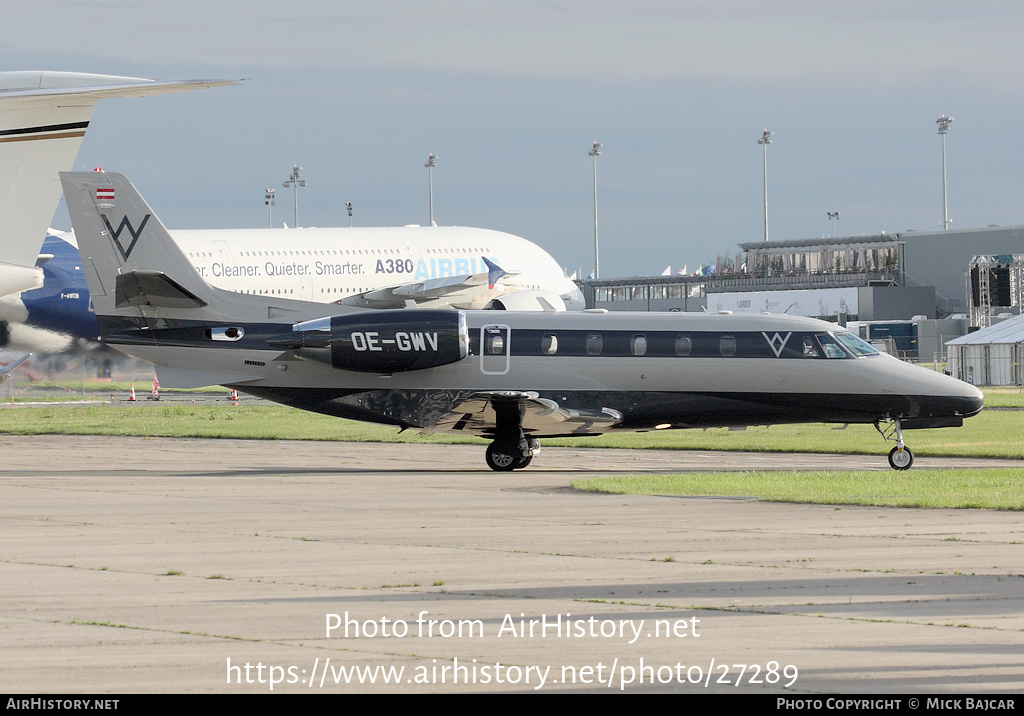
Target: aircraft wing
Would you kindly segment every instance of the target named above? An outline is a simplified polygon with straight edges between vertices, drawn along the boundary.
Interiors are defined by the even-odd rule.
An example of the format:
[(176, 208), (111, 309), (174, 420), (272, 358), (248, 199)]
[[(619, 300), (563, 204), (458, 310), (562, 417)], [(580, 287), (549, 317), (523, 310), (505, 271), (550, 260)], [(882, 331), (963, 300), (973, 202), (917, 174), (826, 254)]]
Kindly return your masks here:
[(489, 289), (493, 289), (500, 278), (518, 273), (504, 270), (488, 258), (481, 257), (489, 271), (472, 274), (443, 277), (411, 282), (375, 289), (347, 297), (338, 302), (344, 305), (383, 309), (408, 307), (411, 302), (415, 304), (446, 305), (457, 307), (473, 307), (462, 304), (472, 298), (466, 294), (468, 290), (486, 285)]
[(609, 408), (591, 409), (579, 409), (563, 407), (553, 400), (540, 397), (538, 393), (530, 391), (486, 391), (474, 393), (456, 405), (433, 426), (423, 429), (422, 433), (450, 432), (490, 437), (494, 435), (501, 414), (507, 411), (522, 411), (522, 430), (528, 435), (548, 436), (577, 435), (592, 435), (606, 432), (620, 423), (623, 418), (622, 414)]
[(29, 358), (32, 354), (26, 354), (9, 363), (9, 364), (0, 368), (0, 383), (6, 381), (10, 376), (12, 371), (18, 367)]

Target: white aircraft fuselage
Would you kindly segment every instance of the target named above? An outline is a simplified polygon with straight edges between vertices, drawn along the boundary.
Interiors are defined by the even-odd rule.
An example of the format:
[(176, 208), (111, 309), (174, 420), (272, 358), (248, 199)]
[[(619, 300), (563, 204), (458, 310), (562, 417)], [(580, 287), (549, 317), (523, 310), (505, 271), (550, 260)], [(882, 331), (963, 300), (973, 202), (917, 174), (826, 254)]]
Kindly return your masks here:
[[(453, 307), (481, 309), (497, 298), (515, 302), (515, 292), (525, 292), (523, 296), (548, 293), (564, 302), (566, 310), (583, 310), (583, 295), (549, 254), (528, 239), (478, 227), (400, 227), (203, 230), (173, 230), (171, 235), (204, 279), (220, 288), (246, 294), (282, 296), (302, 300), (374, 307), (377, 290), (404, 286), (405, 295), (422, 307)], [(491, 288), (485, 279), (489, 270), (482, 258), (486, 257), (508, 272)], [(432, 283), (448, 283), (443, 293), (431, 289)], [(479, 280), (461, 283), (456, 279), (477, 276)], [(390, 291), (386, 297), (392, 304), (396, 298)]]

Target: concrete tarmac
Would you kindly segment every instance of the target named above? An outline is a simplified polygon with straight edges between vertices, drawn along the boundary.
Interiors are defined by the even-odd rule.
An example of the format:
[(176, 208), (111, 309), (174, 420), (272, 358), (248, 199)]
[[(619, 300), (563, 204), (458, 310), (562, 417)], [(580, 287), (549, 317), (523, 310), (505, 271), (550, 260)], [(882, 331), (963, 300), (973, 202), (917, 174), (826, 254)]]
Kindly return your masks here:
[[(626, 691), (791, 693), (1018, 694), (1024, 686), (1024, 515), (1013, 512), (818, 506), (768, 503), (749, 499), (608, 496), (575, 492), (568, 482), (589, 475), (699, 468), (885, 466), (885, 457), (791, 456), (590, 449), (545, 449), (527, 470), (500, 474), (485, 469), (482, 447), (456, 446), (44, 436), (0, 437), (0, 691), (37, 693), (332, 692)], [(919, 458), (921, 467), (949, 462)]]

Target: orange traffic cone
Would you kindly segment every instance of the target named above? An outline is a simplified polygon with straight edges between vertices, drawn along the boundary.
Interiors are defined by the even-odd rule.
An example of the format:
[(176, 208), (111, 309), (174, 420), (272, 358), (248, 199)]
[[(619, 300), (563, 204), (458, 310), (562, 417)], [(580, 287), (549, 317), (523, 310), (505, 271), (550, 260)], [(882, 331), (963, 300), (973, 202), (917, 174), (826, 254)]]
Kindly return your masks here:
[(152, 395), (152, 400), (159, 400), (159, 389), (160, 387), (158, 379), (155, 376), (153, 380)]
[(239, 398), (238, 397), (237, 390), (233, 389), (231, 395), (231, 400), (233, 405), (237, 405), (238, 403)]
[(132, 402), (136, 401), (136, 397), (134, 388), (134, 384), (131, 385), (129, 401)]

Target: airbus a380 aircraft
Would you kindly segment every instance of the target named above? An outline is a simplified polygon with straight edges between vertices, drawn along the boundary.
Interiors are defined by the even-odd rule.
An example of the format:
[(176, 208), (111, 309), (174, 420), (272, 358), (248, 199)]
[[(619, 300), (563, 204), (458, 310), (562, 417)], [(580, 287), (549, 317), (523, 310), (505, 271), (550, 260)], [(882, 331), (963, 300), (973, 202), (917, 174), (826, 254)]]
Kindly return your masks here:
[[(584, 296), (549, 254), (531, 242), (510, 234), (484, 229), (457, 227), (401, 227), (395, 228), (281, 229), (172, 231), (172, 237), (203, 277), (215, 286), (236, 292), (373, 308), (392, 308), (408, 306), (547, 311), (583, 310)], [(70, 348), (75, 337), (91, 343), (100, 335), (74, 234), (51, 230), (43, 244), (45, 285), (6, 300), (8, 317), (18, 309), (21, 322), (8, 327), (0, 325), (0, 346), (10, 343), (31, 351), (60, 352)], [(141, 227), (111, 227), (120, 236), (129, 237)]]
[(432, 432), (445, 431), (490, 437), (486, 463), (496, 471), (526, 467), (544, 437), (591, 435), (614, 431), (810, 422), (873, 423), (884, 436), (897, 439), (888, 459), (894, 469), (909, 469), (914, 456), (903, 440), (903, 429), (953, 427), (983, 409), (983, 396), (976, 387), (880, 353), (848, 332), (826, 322), (782, 315), (742, 316), (676, 313), (506, 312), (419, 308), (377, 311), (297, 300), (275, 295), (245, 295), (213, 287), (205, 281), (129, 181), (120, 174), (66, 173), (61, 175), (70, 214), (82, 251), (104, 342), (163, 367), (200, 374), (205, 384), (223, 384), (275, 401), (316, 412)]
[[(372, 308), (392, 308), (408, 306), (550, 311), (583, 310), (583, 295), (549, 254), (533, 243), (511, 234), (481, 228), (408, 226), (387, 228), (325, 228), (171, 231), (171, 235), (205, 280), (218, 287), (247, 294), (275, 295), (304, 300)], [(136, 228), (127, 225), (121, 231), (129, 233)]]

